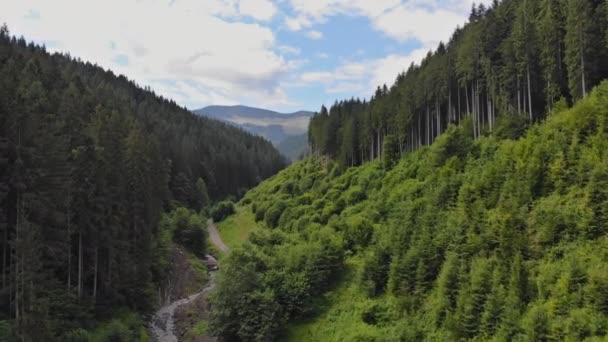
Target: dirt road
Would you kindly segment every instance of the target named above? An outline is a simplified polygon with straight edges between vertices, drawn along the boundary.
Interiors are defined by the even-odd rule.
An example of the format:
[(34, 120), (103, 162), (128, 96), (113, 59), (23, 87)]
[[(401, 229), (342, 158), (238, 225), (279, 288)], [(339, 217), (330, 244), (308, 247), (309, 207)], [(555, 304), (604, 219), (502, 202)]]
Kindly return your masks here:
[(212, 242), (220, 251), (224, 253), (228, 253), (229, 252), (229, 248), (224, 243), (221, 238), (217, 229), (212, 219), (209, 219), (207, 223), (208, 228), (209, 236)]
[[(161, 342), (177, 342), (178, 338), (175, 334), (175, 323), (174, 318), (176, 309), (180, 306), (188, 304), (192, 302), (198, 297), (212, 290), (215, 286), (215, 272), (211, 272), (209, 281), (206, 286), (202, 290), (187, 297), (173, 302), (160, 308), (154, 315), (149, 323), (149, 330), (154, 340)], [(223, 253), (228, 253), (229, 249), (222, 240), (216, 227), (211, 219), (207, 223), (209, 235), (213, 244)]]

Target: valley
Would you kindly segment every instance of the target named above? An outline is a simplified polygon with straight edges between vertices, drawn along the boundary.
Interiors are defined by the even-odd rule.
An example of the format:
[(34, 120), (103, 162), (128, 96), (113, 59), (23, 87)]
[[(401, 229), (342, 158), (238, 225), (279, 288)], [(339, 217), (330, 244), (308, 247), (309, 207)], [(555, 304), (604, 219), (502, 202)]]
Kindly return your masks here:
[[(122, 1), (51, 3), (22, 0), (2, 6), (0, 33), (0, 341), (15, 342), (225, 342), (578, 341), (608, 341), (608, 2), (603, 0), (365, 1)], [(286, 111), (314, 107), (319, 111), (284, 113), (243, 105), (201, 107), (211, 103), (245, 103)]]

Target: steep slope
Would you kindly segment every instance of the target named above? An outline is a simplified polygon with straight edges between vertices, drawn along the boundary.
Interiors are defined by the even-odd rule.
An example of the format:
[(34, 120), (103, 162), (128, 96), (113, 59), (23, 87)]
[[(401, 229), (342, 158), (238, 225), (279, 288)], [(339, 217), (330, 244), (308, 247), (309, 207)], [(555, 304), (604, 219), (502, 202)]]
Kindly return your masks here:
[[(85, 340), (86, 329), (93, 329), (98, 321), (116, 316), (125, 309), (145, 314), (158, 303), (159, 286), (167, 276), (168, 246), (174, 231), (160, 223), (163, 210), (184, 207), (199, 212), (216, 200), (239, 195), (284, 167), (287, 162), (268, 141), (216, 120), (200, 117), (112, 72), (62, 54), (50, 54), (41, 46), (11, 37), (5, 25), (0, 30), (0, 252), (2, 256), (0, 266), (0, 340), (44, 341), (65, 340)], [(192, 225), (174, 235), (187, 233), (183, 239), (197, 246), (204, 245), (204, 232)], [(135, 325), (142, 321), (133, 315), (134, 326), (123, 329), (119, 319), (109, 327), (115, 330), (144, 331)]]
[[(327, 159), (313, 158), (293, 165), (247, 193), (241, 202), (242, 210), (251, 210), (263, 228), (251, 234), (248, 245), (236, 249), (223, 263), (212, 299), (211, 329), (222, 336), (244, 340), (275, 340), (280, 338), (297, 341), (407, 341), (414, 340), (447, 341), (475, 339), (504, 341), (585, 340), (605, 340), (608, 326), (608, 238), (608, 83), (604, 83), (571, 109), (555, 109), (544, 122), (531, 126), (524, 132), (508, 117), (497, 124), (497, 134), (475, 138), (471, 122), (451, 127), (431, 145), (407, 154), (396, 164), (374, 162), (346, 169)], [(284, 335), (288, 323), (295, 322)]]
[[(210, 106), (194, 111), (195, 113), (227, 122), (242, 128), (250, 133), (264, 137), (273, 143), (286, 156), (294, 160), (299, 156), (296, 155), (294, 159), (294, 151), (303, 151), (307, 144), (307, 140), (303, 140), (301, 136), (307, 137), (306, 134), (310, 118), (313, 114), (312, 112), (302, 111), (284, 114), (268, 110), (244, 106)], [(289, 149), (280, 149), (286, 144), (290, 145)]]

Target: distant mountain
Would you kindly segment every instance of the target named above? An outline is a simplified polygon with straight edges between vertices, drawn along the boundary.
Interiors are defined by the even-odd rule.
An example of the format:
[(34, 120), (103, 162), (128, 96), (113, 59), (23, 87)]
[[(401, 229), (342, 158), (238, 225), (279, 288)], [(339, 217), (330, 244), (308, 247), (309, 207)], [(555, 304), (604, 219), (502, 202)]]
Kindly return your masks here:
[(301, 135), (291, 136), (288, 137), (276, 146), (279, 152), (293, 161), (297, 160), (303, 155), (306, 150), (308, 143), (308, 137), (306, 133)]
[(252, 133), (263, 137), (272, 142), (284, 155), (292, 160), (296, 160), (304, 150), (307, 144), (307, 131), (310, 118), (314, 113), (309, 111), (300, 111), (292, 113), (280, 113), (269, 110), (238, 105), (240, 106), (209, 106), (193, 111), (197, 114), (231, 123)]

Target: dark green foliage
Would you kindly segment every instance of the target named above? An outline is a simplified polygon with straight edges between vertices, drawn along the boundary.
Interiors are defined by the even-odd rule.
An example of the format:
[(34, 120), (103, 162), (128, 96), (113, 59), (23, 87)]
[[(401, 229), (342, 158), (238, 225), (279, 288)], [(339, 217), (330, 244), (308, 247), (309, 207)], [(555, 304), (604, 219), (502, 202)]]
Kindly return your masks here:
[[(62, 54), (49, 54), (44, 47), (11, 37), (6, 26), (1, 26), (0, 35), (0, 316), (2, 330), (22, 341), (53, 341), (63, 336), (66, 340), (84, 339), (79, 329), (91, 329), (98, 320), (113, 316), (118, 307), (148, 313), (157, 303), (158, 287), (167, 275), (169, 247), (171, 243), (171, 227), (162, 216), (163, 209), (183, 206), (198, 211), (209, 204), (209, 197), (216, 200), (240, 193), (275, 173), (286, 164), (269, 142), (217, 121), (200, 117), (112, 72)], [(204, 222), (177, 227), (176, 239), (198, 253), (204, 252)], [(116, 332), (99, 339), (134, 340), (134, 335), (127, 335), (117, 325)], [(143, 325), (139, 318), (132, 326)]]
[(308, 135), (313, 154), (327, 155), (344, 166), (360, 165), (367, 161), (383, 160), (388, 170), (397, 156), (430, 145), (453, 124), (466, 126), (465, 133), (476, 138), (496, 134), (502, 138), (517, 138), (523, 136), (525, 125), (543, 120), (547, 109), (551, 111), (557, 107), (559, 99), (577, 100), (582, 98), (595, 86), (608, 77), (608, 48), (605, 42), (608, 36), (607, 2), (594, 0), (504, 0), (492, 2), (490, 6), (473, 5), (468, 24), (456, 29), (447, 43), (442, 42), (419, 63), (403, 67), (407, 70), (397, 75), (393, 85), (379, 85), (368, 102), (357, 99), (338, 101), (329, 108), (324, 107), (311, 119)]
[(279, 221), (280, 218), (284, 211), (286, 206), (283, 202), (277, 202), (269, 207), (266, 211), (264, 215), (264, 220), (268, 227), (273, 228), (274, 228), (278, 225)]
[(197, 256), (201, 257), (205, 256), (206, 248), (207, 235), (205, 218), (197, 215), (184, 208), (177, 208), (172, 214), (170, 218), (172, 226), (173, 236), (173, 240), (186, 248)]
[(218, 203), (212, 208), (212, 209), (210, 214), (215, 223), (216, 222), (220, 222), (224, 220), (225, 218), (234, 213), (235, 209), (234, 207), (234, 203), (230, 201), (222, 201)]
[(495, 136), (499, 139), (518, 139), (524, 135), (529, 124), (528, 119), (524, 117), (516, 115), (505, 115), (498, 118), (497, 123), (495, 130)]
[(398, 160), (400, 156), (399, 153), (399, 148), (396, 139), (391, 135), (387, 135), (384, 140), (383, 145), (382, 152), (383, 150), (382, 158), (383, 166), (386, 170), (391, 169)]

